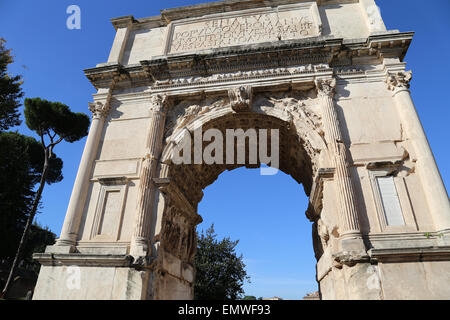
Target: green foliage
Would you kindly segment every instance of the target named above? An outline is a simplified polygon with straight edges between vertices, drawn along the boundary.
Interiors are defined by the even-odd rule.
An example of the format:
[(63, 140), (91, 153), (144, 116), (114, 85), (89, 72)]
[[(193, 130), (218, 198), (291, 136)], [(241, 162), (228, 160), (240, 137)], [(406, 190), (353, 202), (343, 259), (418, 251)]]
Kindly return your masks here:
[(82, 113), (75, 113), (71, 111), (68, 106), (59, 102), (52, 102), (38, 98), (27, 98), (25, 101), (25, 111), (26, 125), (41, 136), (46, 134), (50, 137), (55, 137), (56, 134), (62, 139), (68, 142), (75, 142), (87, 135), (90, 121), (89, 117)]
[(234, 300), (242, 298), (244, 292), (242, 287), (245, 281), (249, 281), (245, 268), (242, 255), (238, 257), (234, 249), (239, 241), (231, 241), (229, 237), (218, 241), (213, 225), (204, 233), (202, 232), (198, 240), (197, 247), (197, 251), (194, 262), (196, 269), (196, 278), (194, 292), (195, 300)]
[(0, 131), (6, 130), (12, 127), (20, 125), (21, 121), (19, 120), (20, 114), (18, 109), (20, 106), (20, 99), (24, 96), (21, 87), (22, 83), (21, 76), (10, 76), (7, 72), (7, 66), (13, 62), (11, 54), (11, 50), (6, 49), (4, 45), (6, 41), (0, 37)]
[(38, 253), (44, 252), (47, 245), (53, 245), (56, 239), (56, 235), (47, 228), (49, 227), (43, 227), (37, 223), (34, 223), (30, 228), (25, 245), (23, 251), (23, 258), (27, 261), (31, 262), (33, 253)]
[[(34, 188), (39, 181), (44, 161), (44, 153), (41, 144), (33, 138), (25, 136), (15, 132), (0, 132), (0, 173), (0, 258), (13, 257), (31, 208), (35, 193)], [(51, 160), (52, 165), (50, 166), (46, 181), (49, 184), (57, 182), (62, 179), (62, 160), (53, 154)]]
[(258, 299), (254, 296), (246, 296), (241, 300), (256, 300)]

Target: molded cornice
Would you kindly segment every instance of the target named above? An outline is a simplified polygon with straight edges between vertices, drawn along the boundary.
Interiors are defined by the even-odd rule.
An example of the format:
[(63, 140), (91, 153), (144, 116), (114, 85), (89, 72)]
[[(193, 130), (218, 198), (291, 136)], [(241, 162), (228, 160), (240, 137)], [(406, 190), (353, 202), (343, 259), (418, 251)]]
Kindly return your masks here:
[(267, 69), (309, 64), (327, 64), (331, 67), (349, 66), (355, 64), (354, 59), (368, 58), (381, 63), (383, 58), (387, 57), (391, 58), (396, 57), (403, 59), (413, 38), (414, 32), (401, 33), (395, 32), (389, 32), (381, 34), (373, 35), (363, 41), (352, 41), (340, 39), (321, 37), (304, 40), (290, 40), (242, 46), (206, 50), (193, 54), (179, 54), (160, 56), (147, 60), (142, 61), (138, 64), (125, 66), (117, 64), (102, 64), (95, 68), (85, 70), (86, 76), (97, 89), (107, 87), (112, 78), (116, 76), (118, 87), (151, 86), (156, 82), (184, 77), (203, 77), (230, 72)]

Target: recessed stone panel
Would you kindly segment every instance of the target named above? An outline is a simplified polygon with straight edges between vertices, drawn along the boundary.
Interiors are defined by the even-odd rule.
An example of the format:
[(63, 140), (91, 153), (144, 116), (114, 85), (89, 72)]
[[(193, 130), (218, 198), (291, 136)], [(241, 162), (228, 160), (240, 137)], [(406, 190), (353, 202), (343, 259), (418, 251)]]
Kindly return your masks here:
[(262, 8), (235, 12), (224, 14), (217, 14), (204, 17), (175, 21), (170, 26), (167, 44), (166, 53), (170, 54), (216, 48), (283, 40), (301, 39), (320, 35), (321, 23), (316, 2), (308, 2), (294, 5), (280, 6), (273, 8)]

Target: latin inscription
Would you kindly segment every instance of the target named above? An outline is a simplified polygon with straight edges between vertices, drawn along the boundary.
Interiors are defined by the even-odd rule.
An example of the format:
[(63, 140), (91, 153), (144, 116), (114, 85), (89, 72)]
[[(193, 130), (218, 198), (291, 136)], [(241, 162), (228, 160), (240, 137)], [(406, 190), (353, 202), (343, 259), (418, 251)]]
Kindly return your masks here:
[(171, 53), (222, 47), (261, 42), (303, 38), (317, 35), (317, 28), (308, 14), (305, 10), (297, 10), (295, 11), (280, 13), (274, 12), (234, 17), (222, 18), (189, 24), (185, 25), (175, 26), (169, 51)]

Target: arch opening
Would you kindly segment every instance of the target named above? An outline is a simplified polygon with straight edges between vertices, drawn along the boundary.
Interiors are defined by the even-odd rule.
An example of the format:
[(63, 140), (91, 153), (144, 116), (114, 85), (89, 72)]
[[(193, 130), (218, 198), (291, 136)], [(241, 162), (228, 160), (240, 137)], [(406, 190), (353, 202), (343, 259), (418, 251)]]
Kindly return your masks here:
[(239, 240), (235, 250), (238, 256), (242, 254), (246, 272), (250, 278), (250, 282), (243, 282), (244, 296), (250, 296), (268, 298), (276, 297), (297, 300), (319, 289), (316, 277), (316, 262), (311, 234), (312, 224), (303, 214), (308, 205), (308, 198), (299, 185), (292, 177), (282, 172), (272, 176), (261, 176), (258, 169), (249, 169), (243, 167), (230, 171), (223, 171), (216, 181), (204, 189), (205, 196), (199, 204), (198, 211), (204, 221), (197, 226), (197, 233), (204, 231), (214, 224), (214, 228), (218, 241), (229, 236), (232, 241)]
[[(202, 190), (216, 180), (220, 173), (226, 170), (231, 170), (244, 166), (248, 168), (260, 168), (261, 162), (261, 141), (267, 142), (266, 155), (273, 155), (272, 144), (272, 131), (277, 131), (278, 139), (278, 169), (292, 177), (298, 183), (303, 185), (306, 195), (309, 196), (315, 175), (320, 162), (326, 161), (326, 146), (323, 136), (322, 126), (317, 103), (317, 95), (315, 89), (305, 90), (297, 90), (289, 89), (280, 91), (254, 93), (253, 101), (249, 101), (249, 109), (245, 112), (235, 112), (230, 106), (230, 99), (219, 96), (186, 98), (175, 101), (175, 105), (169, 112), (166, 122), (166, 129), (164, 134), (165, 146), (162, 153), (159, 177), (172, 179), (195, 209), (203, 195)], [(203, 141), (205, 132), (211, 129), (218, 130), (223, 137), (223, 154), (221, 163), (206, 164), (202, 159), (197, 163), (195, 154), (196, 148), (202, 156), (206, 149), (215, 139)], [(174, 164), (172, 160), (175, 152), (176, 147), (183, 135), (189, 135), (191, 140), (189, 164)], [(253, 142), (249, 136), (245, 136), (245, 143), (238, 146), (240, 140), (236, 139), (231, 140), (234, 157), (232, 163), (228, 163), (227, 154), (229, 148), (227, 130), (240, 130), (246, 133), (250, 130), (256, 130), (256, 137)], [(239, 147), (244, 147), (245, 162), (238, 160)], [(250, 161), (249, 150), (257, 150), (257, 161)], [(260, 135), (261, 130), (267, 130), (264, 137)], [(196, 136), (196, 132), (200, 132), (200, 144)]]
[[(158, 215), (161, 238), (156, 239), (163, 261), (178, 261), (187, 268), (193, 268), (196, 246), (196, 226), (203, 221), (198, 212), (198, 206), (204, 195), (203, 190), (215, 182), (221, 173), (243, 167), (254, 169), (259, 168), (267, 162), (260, 158), (262, 142), (266, 141), (266, 155), (272, 156), (275, 151), (278, 157), (278, 169), (303, 186), (304, 193), (309, 197), (320, 161), (322, 166), (326, 148), (321, 127), (315, 91), (306, 91), (286, 90), (288, 91), (254, 93), (248, 110), (236, 112), (231, 106), (230, 97), (205, 97), (176, 101), (173, 108), (168, 113), (164, 138), (165, 143), (162, 153), (159, 169), (159, 179), (165, 181), (171, 186), (161, 188), (164, 203), (162, 214)], [(204, 162), (195, 162), (196, 152), (202, 155), (215, 138), (203, 139), (211, 128), (224, 137), (217, 145), (222, 145), (223, 154), (219, 163), (208, 164)], [(241, 141), (236, 137), (228, 139), (229, 130), (240, 130), (245, 134)], [(172, 160), (176, 151), (185, 161), (188, 157), (193, 162), (183, 163), (176, 163)], [(179, 148), (179, 144), (185, 136), (189, 137), (187, 148)], [(252, 160), (250, 152), (251, 148), (256, 148), (258, 156), (256, 161)], [(278, 135), (278, 146), (274, 148), (272, 131)], [(239, 162), (239, 153), (243, 148), (245, 155)], [(255, 136), (245, 135), (250, 130), (254, 130)], [(227, 154), (231, 150), (234, 156), (227, 159)], [(261, 130), (266, 130), (266, 135), (261, 135)], [(195, 276), (192, 276), (191, 289)]]
[[(289, 175), (298, 183), (304, 186), (305, 192), (308, 196), (311, 191), (313, 170), (310, 157), (303, 147), (304, 141), (299, 137), (288, 123), (272, 116), (257, 114), (231, 114), (207, 123), (202, 128), (202, 136), (210, 129), (219, 130), (223, 137), (223, 159), (221, 164), (189, 164), (171, 165), (169, 175), (190, 202), (195, 209), (203, 197), (203, 189), (213, 183), (221, 173), (227, 170), (233, 170), (241, 167), (254, 168), (260, 168), (263, 163), (259, 156), (255, 161), (251, 161), (249, 153), (253, 149), (259, 155), (262, 141), (267, 141), (267, 154), (273, 156), (272, 152), (278, 152), (279, 162), (279, 170)], [(230, 134), (230, 130), (241, 130), (245, 133), (254, 128), (256, 134), (254, 139), (246, 135), (244, 144), (245, 162), (239, 161), (238, 156), (241, 150), (239, 144), (238, 139), (234, 139), (232, 148), (233, 148), (234, 159), (231, 164), (227, 162), (227, 153), (230, 147), (226, 145)], [(278, 148), (271, 148), (272, 132), (279, 135), (279, 143)], [(200, 153), (203, 154), (209, 143), (203, 140)], [(191, 160), (195, 158), (194, 154), (196, 146), (192, 146)], [(267, 130), (267, 134), (262, 137), (260, 130)], [(192, 144), (196, 143), (192, 140)]]

